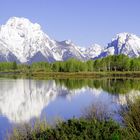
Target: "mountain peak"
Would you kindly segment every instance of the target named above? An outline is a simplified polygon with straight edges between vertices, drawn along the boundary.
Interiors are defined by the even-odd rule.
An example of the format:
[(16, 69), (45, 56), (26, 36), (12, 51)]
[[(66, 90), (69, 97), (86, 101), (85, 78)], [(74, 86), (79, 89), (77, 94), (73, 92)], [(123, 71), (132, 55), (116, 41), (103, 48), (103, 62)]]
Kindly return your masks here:
[(116, 37), (112, 39), (111, 43), (109, 43), (106, 50), (107, 54), (104, 56), (109, 55), (113, 55), (124, 54), (130, 57), (139, 57), (140, 55), (140, 38), (137, 36), (131, 33), (123, 32), (125, 33), (120, 33), (116, 35)]
[(11, 17), (6, 23), (7, 26), (12, 26), (21, 24), (25, 24), (25, 23), (29, 25), (30, 24), (32, 23), (29, 21), (30, 20), (22, 17), (21, 18), (17, 17)]
[(40, 25), (36, 23), (32, 23), (29, 19), (21, 17), (12, 17), (7, 21), (5, 26), (7, 26), (11, 28), (23, 29), (28, 28), (34, 28), (40, 30), (41, 30), (41, 26)]
[(115, 38), (112, 39), (112, 41), (117, 40), (123, 43), (124, 43), (130, 39), (134, 39), (134, 40), (139, 38), (139, 37), (131, 33), (125, 32), (117, 34)]
[(47, 34), (42, 31), (40, 25), (36, 23), (32, 23), (29, 19), (21, 17), (13, 17), (8, 20), (6, 24), (1, 26), (0, 29), (0, 61), (15, 61), (21, 63), (26, 63), (30, 64), (34, 62), (45, 61), (51, 62), (56, 61), (64, 61), (68, 59), (73, 58), (84, 61), (85, 60), (94, 59), (104, 57), (110, 55), (124, 54), (129, 56), (130, 57), (136, 57), (140, 56), (140, 38), (133, 34), (129, 33), (126, 32), (117, 34), (115, 38), (113, 38), (106, 48), (99, 46), (101, 45), (95, 44), (88, 48), (83, 48), (76, 45), (70, 40), (66, 40), (61, 42), (50, 39)]
[(74, 43), (71, 41), (73, 40), (68, 39), (70, 40), (65, 40), (64, 42), (69, 45)]
[(4, 58), (0, 61), (16, 61), (22, 63), (26, 63), (30, 64), (34, 62), (45, 61), (51, 62), (56, 61), (64, 61), (68, 59), (73, 57), (80, 60), (84, 60), (84, 57), (79, 50), (75, 44), (70, 41), (69, 40), (60, 42), (50, 39), (47, 34), (44, 33), (41, 29), (40, 25), (36, 23), (32, 23), (29, 19), (23, 18), (13, 17), (8, 20), (6, 24), (1, 27), (0, 32), (0, 55)]

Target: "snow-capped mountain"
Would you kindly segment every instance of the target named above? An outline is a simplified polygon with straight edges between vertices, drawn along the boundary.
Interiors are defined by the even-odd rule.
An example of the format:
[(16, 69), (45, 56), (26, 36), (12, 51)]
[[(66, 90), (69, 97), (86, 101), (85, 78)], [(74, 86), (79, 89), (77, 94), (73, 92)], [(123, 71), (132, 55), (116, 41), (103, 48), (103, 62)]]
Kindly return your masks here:
[(61, 41), (57, 41), (50, 38), (47, 34), (42, 31), (40, 25), (36, 23), (31, 23), (28, 19), (24, 18), (21, 18), (13, 17), (8, 20), (6, 24), (1, 26), (0, 29), (0, 61), (15, 61), (19, 63), (26, 63), (30, 64), (33, 62), (45, 61), (49, 62), (60, 61), (64, 61), (70, 58), (74, 58), (83, 61), (91, 59), (95, 59), (108, 56), (109, 55), (124, 54), (129, 56), (130, 57), (136, 57), (140, 56), (140, 38), (135, 35), (128, 33), (123, 33), (117, 34), (115, 38), (112, 39), (111, 43), (108, 44), (107, 47), (101, 47), (100, 45), (96, 44), (88, 48), (83, 48), (76, 45), (71, 41), (69, 40)]
[(6, 24), (7, 25), (2, 25), (0, 31), (0, 51), (2, 59), (3, 57), (2, 62), (3, 60), (8, 61), (17, 61), (23, 63), (29, 63), (35, 61), (49, 61), (53, 60), (53, 55), (51, 51), (51, 47), (55, 45), (55, 42), (52, 40), (45, 34), (41, 31), (41, 29), (40, 25), (36, 24), (37, 23), (33, 24), (27, 19), (23, 18), (19, 18), (13, 17), (14, 18), (10, 18)]
[(93, 44), (95, 45), (90, 46), (92, 47), (86, 48), (79, 47), (79, 49), (85, 57), (87, 59), (85, 60), (93, 59), (97, 57), (103, 52), (104, 48), (97, 44)]
[(64, 61), (70, 58), (75, 58), (79, 60), (86, 60), (86, 58), (76, 45), (71, 41), (70, 40), (67, 40), (59, 42), (57, 40), (56, 45), (57, 46), (53, 51), (54, 53), (59, 52), (60, 52), (59, 54), (59, 58), (60, 57), (62, 58), (60, 60)]
[(24, 18), (20, 18), (15, 17), (11, 18), (10, 18), (6, 24), (1, 26), (0, 29), (0, 61), (16, 61), (22, 63), (29, 63), (41, 61), (46, 61), (50, 62), (57, 61), (63, 61), (73, 57), (80, 60), (84, 60), (85, 59), (83, 55), (76, 46), (72, 42), (68, 41), (59, 42), (51, 39), (42, 31), (40, 25), (36, 23), (35, 24), (31, 23), (28, 19)]
[(133, 34), (127, 33), (119, 33), (121, 34), (117, 34), (115, 38), (112, 39), (111, 43), (108, 44), (108, 45), (100, 55), (99, 57), (104, 57), (109, 55), (113, 55), (124, 54), (130, 57), (139, 57), (140, 55), (140, 38), (137, 36)]

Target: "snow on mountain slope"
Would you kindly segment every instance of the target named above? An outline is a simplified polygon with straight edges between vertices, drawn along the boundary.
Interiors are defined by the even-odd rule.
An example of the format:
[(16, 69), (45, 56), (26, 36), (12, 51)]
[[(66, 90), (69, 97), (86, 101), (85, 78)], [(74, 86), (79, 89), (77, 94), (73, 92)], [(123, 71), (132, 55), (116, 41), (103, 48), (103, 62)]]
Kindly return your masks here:
[(113, 55), (124, 54), (130, 57), (139, 57), (140, 55), (140, 38), (137, 36), (133, 34), (127, 33), (119, 33), (121, 34), (117, 34), (115, 38), (112, 39), (111, 43), (108, 44), (107, 49), (106, 47), (102, 53), (101, 53), (99, 57), (104, 57), (109, 55)]
[(29, 63), (41, 61), (46, 61), (50, 62), (57, 61), (63, 61), (73, 57), (80, 60), (85, 60), (84, 56), (85, 57), (73, 43), (68, 41), (59, 42), (51, 39), (42, 31), (40, 25), (36, 23), (31, 23), (28, 19), (24, 18), (21, 18), (13, 17), (8, 20), (6, 24), (1, 26), (0, 31), (0, 61), (15, 61), (23, 63)]
[(93, 44), (95, 45), (90, 46), (92, 47), (86, 48), (79, 47), (80, 50), (86, 58), (88, 60), (89, 59), (93, 59), (99, 56), (102, 52), (104, 48), (97, 44)]
[(62, 60), (64, 61), (69, 59), (70, 58), (77, 58), (79, 60), (86, 60), (85, 56), (73, 42), (69, 40), (64, 40), (66, 41), (58, 42), (57, 41), (57, 46), (58, 46), (56, 50), (59, 50), (61, 52)]
[(28, 19), (24, 18), (21, 18), (13, 17), (8, 20), (6, 24), (1, 26), (0, 29), (0, 62), (3, 61), (15, 61), (19, 63), (25, 63), (30, 64), (34, 62), (45, 61), (49, 62), (60, 61), (64, 61), (70, 58), (74, 58), (83, 61), (91, 59), (95, 59), (108, 56), (108, 55), (112, 55), (123, 54), (127, 55), (130, 57), (139, 57), (140, 55), (140, 38), (135, 35), (128, 33), (123, 33), (117, 34), (115, 38), (112, 39), (111, 43), (108, 44), (106, 48), (102, 47), (101, 46), (97, 44), (93, 45), (89, 48), (84, 48), (77, 46), (71, 41), (68, 40), (59, 42), (52, 39), (46, 34), (42, 31), (40, 25), (36, 23), (31, 23)]
[[(10, 18), (6, 24), (7, 25), (2, 25), (0, 32), (0, 50), (4, 48), (5, 52), (8, 53), (12, 54), (16, 57), (19, 62), (24, 63), (29, 63), (33, 61), (33, 59), (37, 59), (41, 61), (43, 59), (47, 61), (53, 60), (53, 57), (51, 51), (51, 46), (55, 45), (54, 44), (54, 42), (45, 34), (41, 31), (41, 27), (37, 23), (33, 24), (27, 19), (23, 18), (19, 18), (13, 17), (14, 18)], [(6, 55), (5, 58), (8, 61), (13, 58), (10, 58), (8, 59)]]

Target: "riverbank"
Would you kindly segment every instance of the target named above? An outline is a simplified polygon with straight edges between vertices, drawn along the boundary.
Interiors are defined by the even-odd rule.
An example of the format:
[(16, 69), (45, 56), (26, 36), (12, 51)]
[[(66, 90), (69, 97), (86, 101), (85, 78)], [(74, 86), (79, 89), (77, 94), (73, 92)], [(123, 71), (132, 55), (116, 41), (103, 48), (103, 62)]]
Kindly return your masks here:
[(136, 72), (127, 71), (123, 72), (116, 71), (118, 72), (35, 72), (31, 73), (33, 77), (34, 76), (41, 76), (41, 75), (45, 76), (45, 75), (49, 77), (59, 77), (57, 78), (65, 77), (63, 78), (68, 77), (72, 77), (79, 78), (77, 77), (90, 78), (94, 78), (109, 77), (130, 77), (134, 78), (133, 77), (135, 78), (140, 77), (140, 71)]
[(32, 71), (28, 72), (20, 71), (3, 71), (5, 72), (0, 72), (0, 76), (2, 77), (3, 76), (12, 76), (31, 77), (38, 78), (36, 77), (41, 78), (105, 78), (116, 77), (121, 78), (125, 77), (130, 78), (140, 78), (140, 71), (126, 71), (120, 72), (120, 71), (104, 72), (53, 72), (37, 71)]

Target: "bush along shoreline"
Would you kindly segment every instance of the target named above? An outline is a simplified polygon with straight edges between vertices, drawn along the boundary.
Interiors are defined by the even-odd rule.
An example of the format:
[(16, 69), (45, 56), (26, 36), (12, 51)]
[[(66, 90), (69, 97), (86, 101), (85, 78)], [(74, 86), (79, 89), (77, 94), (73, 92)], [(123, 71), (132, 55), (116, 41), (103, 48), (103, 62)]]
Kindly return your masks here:
[(122, 126), (118, 123), (109, 118), (109, 117), (101, 112), (102, 113), (96, 111), (92, 106), (90, 108), (86, 109), (82, 117), (78, 118), (74, 118), (64, 121), (58, 121), (55, 126), (53, 126), (49, 125), (46, 121), (36, 121), (33, 128), (30, 124), (23, 124), (13, 129), (12, 133), (8, 135), (6, 139), (11, 140), (139, 140), (140, 138), (140, 99), (136, 99), (136, 102), (133, 103), (129, 101), (127, 107), (123, 107), (121, 113), (123, 120), (124, 125)]

